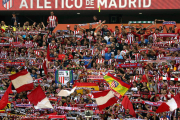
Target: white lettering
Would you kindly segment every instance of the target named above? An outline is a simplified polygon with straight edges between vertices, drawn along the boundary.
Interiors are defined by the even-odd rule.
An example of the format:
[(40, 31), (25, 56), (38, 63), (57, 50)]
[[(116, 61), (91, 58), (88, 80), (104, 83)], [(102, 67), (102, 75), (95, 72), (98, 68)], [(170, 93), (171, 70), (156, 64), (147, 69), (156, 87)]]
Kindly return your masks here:
[(115, 0), (111, 0), (108, 8), (111, 8), (113, 5), (116, 9), (117, 7), (117, 5)]
[(30, 8), (33, 8), (33, 0), (31, 0), (30, 3)]
[(124, 5), (122, 5), (122, 0), (120, 0), (119, 3), (119, 8), (125, 8), (127, 5), (127, 0), (124, 0)]
[(86, 0), (86, 5), (90, 5), (90, 0)]
[(97, 8), (99, 8), (99, 6), (104, 6), (105, 3), (105, 8), (107, 8), (107, 0), (103, 0), (102, 2), (102, 0), (98, 0)]
[(78, 7), (77, 2), (77, 0), (75, 0), (75, 7), (77, 8), (81, 8), (82, 6), (82, 0), (80, 0), (80, 5)]
[(136, 0), (129, 0), (129, 8), (131, 8), (131, 3), (134, 7), (135, 9), (136, 7), (136, 3), (135, 5)]
[(38, 0), (37, 1), (37, 8), (42, 8), (44, 7), (39, 5), (40, 1)]
[(58, 0), (55, 0), (55, 8), (58, 8)]
[(50, 8), (52, 7), (47, 5), (52, 3), (46, 0), (44, 0), (44, 8)]
[(141, 0), (139, 0), (138, 8), (139, 7), (141, 7)]
[[(68, 8), (72, 8), (74, 6), (72, 5), (69, 6), (68, 4), (68, 0), (66, 0), (66, 7)], [(72, 1), (74, 0), (70, 0)]]
[(62, 0), (61, 5), (62, 3), (62, 8), (64, 8), (64, 0)]
[(143, 7), (146, 8), (151, 6), (151, 0), (149, 0), (149, 4), (147, 6), (146, 4), (146, 0), (143, 0)]
[(28, 6), (26, 0), (22, 0), (19, 8), (25, 7), (28, 8)]
[(91, 0), (91, 5), (94, 5), (94, 0)]

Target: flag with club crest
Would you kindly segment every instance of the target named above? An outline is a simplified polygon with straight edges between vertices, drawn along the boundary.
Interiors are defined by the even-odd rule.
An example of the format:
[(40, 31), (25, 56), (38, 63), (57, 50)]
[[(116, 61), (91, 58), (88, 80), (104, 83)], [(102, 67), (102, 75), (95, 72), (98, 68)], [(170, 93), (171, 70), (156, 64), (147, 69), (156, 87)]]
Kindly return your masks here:
[(114, 93), (118, 98), (121, 98), (128, 90), (131, 86), (123, 81), (117, 78), (111, 74), (110, 73), (106, 73), (108, 74), (104, 76), (104, 80), (107, 82)]

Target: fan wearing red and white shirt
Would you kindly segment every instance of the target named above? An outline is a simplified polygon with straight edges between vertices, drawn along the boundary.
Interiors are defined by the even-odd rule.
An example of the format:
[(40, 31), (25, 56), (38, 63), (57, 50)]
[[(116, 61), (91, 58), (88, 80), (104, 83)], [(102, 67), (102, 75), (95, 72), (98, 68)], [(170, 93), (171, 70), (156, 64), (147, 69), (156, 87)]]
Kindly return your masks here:
[(159, 59), (165, 56), (162, 51), (159, 51), (159, 54), (157, 54), (157, 59)]
[(104, 59), (103, 59), (101, 54), (99, 54), (98, 56), (98, 60), (97, 58), (96, 63), (103, 65), (104, 65)]
[(135, 56), (135, 60), (140, 60), (141, 58), (140, 52), (139, 54), (137, 50), (137, 49), (134, 48), (133, 50), (133, 54), (131, 55)]
[(130, 44), (134, 43), (132, 42), (135, 41), (135, 39), (134, 34), (131, 33), (127, 33), (127, 39), (128, 39)]
[(57, 48), (57, 43), (56, 45), (55, 39), (52, 39), (51, 43), (49, 43), (49, 48), (52, 49)]
[(52, 32), (58, 24), (58, 19), (55, 15), (54, 17), (54, 13), (55, 12), (51, 11), (51, 16), (48, 17), (47, 22), (49, 25), (50, 31)]
[(73, 30), (74, 35), (75, 35), (79, 34), (79, 30), (77, 30), (77, 25), (74, 26), (74, 32)]

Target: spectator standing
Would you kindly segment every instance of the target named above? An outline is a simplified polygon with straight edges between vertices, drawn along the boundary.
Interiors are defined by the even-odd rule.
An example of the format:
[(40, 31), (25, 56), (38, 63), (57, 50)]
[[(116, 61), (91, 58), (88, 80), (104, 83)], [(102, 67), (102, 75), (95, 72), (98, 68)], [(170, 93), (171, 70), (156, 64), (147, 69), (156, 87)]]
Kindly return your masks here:
[(19, 23), (19, 19), (14, 12), (13, 14), (12, 12), (11, 24), (13, 27), (15, 23), (18, 24)]
[(58, 24), (58, 19), (55, 15), (54, 17), (54, 13), (55, 12), (51, 11), (51, 15), (48, 17), (47, 22), (49, 24), (49, 28), (51, 32), (53, 31)]

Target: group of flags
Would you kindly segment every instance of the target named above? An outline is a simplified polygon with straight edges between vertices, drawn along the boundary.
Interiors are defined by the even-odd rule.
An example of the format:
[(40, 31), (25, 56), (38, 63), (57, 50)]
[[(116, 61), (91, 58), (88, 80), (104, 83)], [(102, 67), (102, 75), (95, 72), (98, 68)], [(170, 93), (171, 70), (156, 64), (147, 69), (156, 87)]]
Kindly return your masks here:
[[(118, 99), (125, 95), (125, 94), (131, 86), (125, 82), (117, 78), (108, 72), (104, 77), (104, 79), (108, 84), (110, 88), (109, 90), (101, 91), (99, 91), (99, 86), (95, 83), (75, 83), (73, 87), (74, 87), (71, 91), (65, 90), (61, 90), (58, 94), (58, 96), (68, 96), (74, 92), (76, 90), (78, 94), (79, 93), (83, 94), (83, 89), (86, 89), (92, 91), (96, 91), (92, 93), (93, 98), (95, 98), (99, 110), (101, 110), (116, 103)], [(33, 79), (30, 74), (26, 69), (23, 70), (10, 76), (9, 77), (11, 81), (11, 82), (5, 93), (0, 101), (0, 110), (4, 108), (7, 105), (8, 101), (8, 95), (12, 93), (12, 84), (18, 93), (25, 91), (32, 91), (27, 96), (29, 100), (34, 106), (35, 109), (49, 108), (53, 108), (49, 100), (40, 86), (39, 86), (34, 89)], [(167, 102), (162, 103), (156, 111), (157, 113), (167, 111), (172, 111), (180, 107), (180, 102), (178, 101), (180, 98), (180, 94), (178, 93), (175, 97), (171, 99)], [(125, 109), (129, 109), (130, 110), (130, 114), (135, 117), (135, 115), (136, 115), (131, 102), (127, 96), (126, 95), (123, 99), (122, 104)], [(47, 64), (49, 60), (50, 62), (49, 51), (49, 47), (48, 45), (47, 55), (47, 59), (43, 61), (43, 66), (45, 75), (47, 75)], [(63, 78), (58, 78), (61, 79), (61, 83), (63, 80)]]
[(34, 104), (35, 109), (48, 108), (53, 108), (50, 102), (46, 96), (44, 92), (40, 86), (38, 86), (38, 87), (34, 89), (33, 79), (30, 74), (26, 69), (23, 70), (17, 73), (10, 76), (9, 77), (11, 81), (10, 85), (9, 86), (4, 95), (0, 101), (0, 109), (2, 109), (7, 105), (8, 101), (8, 95), (12, 93), (12, 85), (13, 85), (17, 92), (18, 93), (25, 91), (27, 91), (34, 90), (30, 92), (32, 93), (29, 93), (27, 97), (28, 97), (29, 101)]

